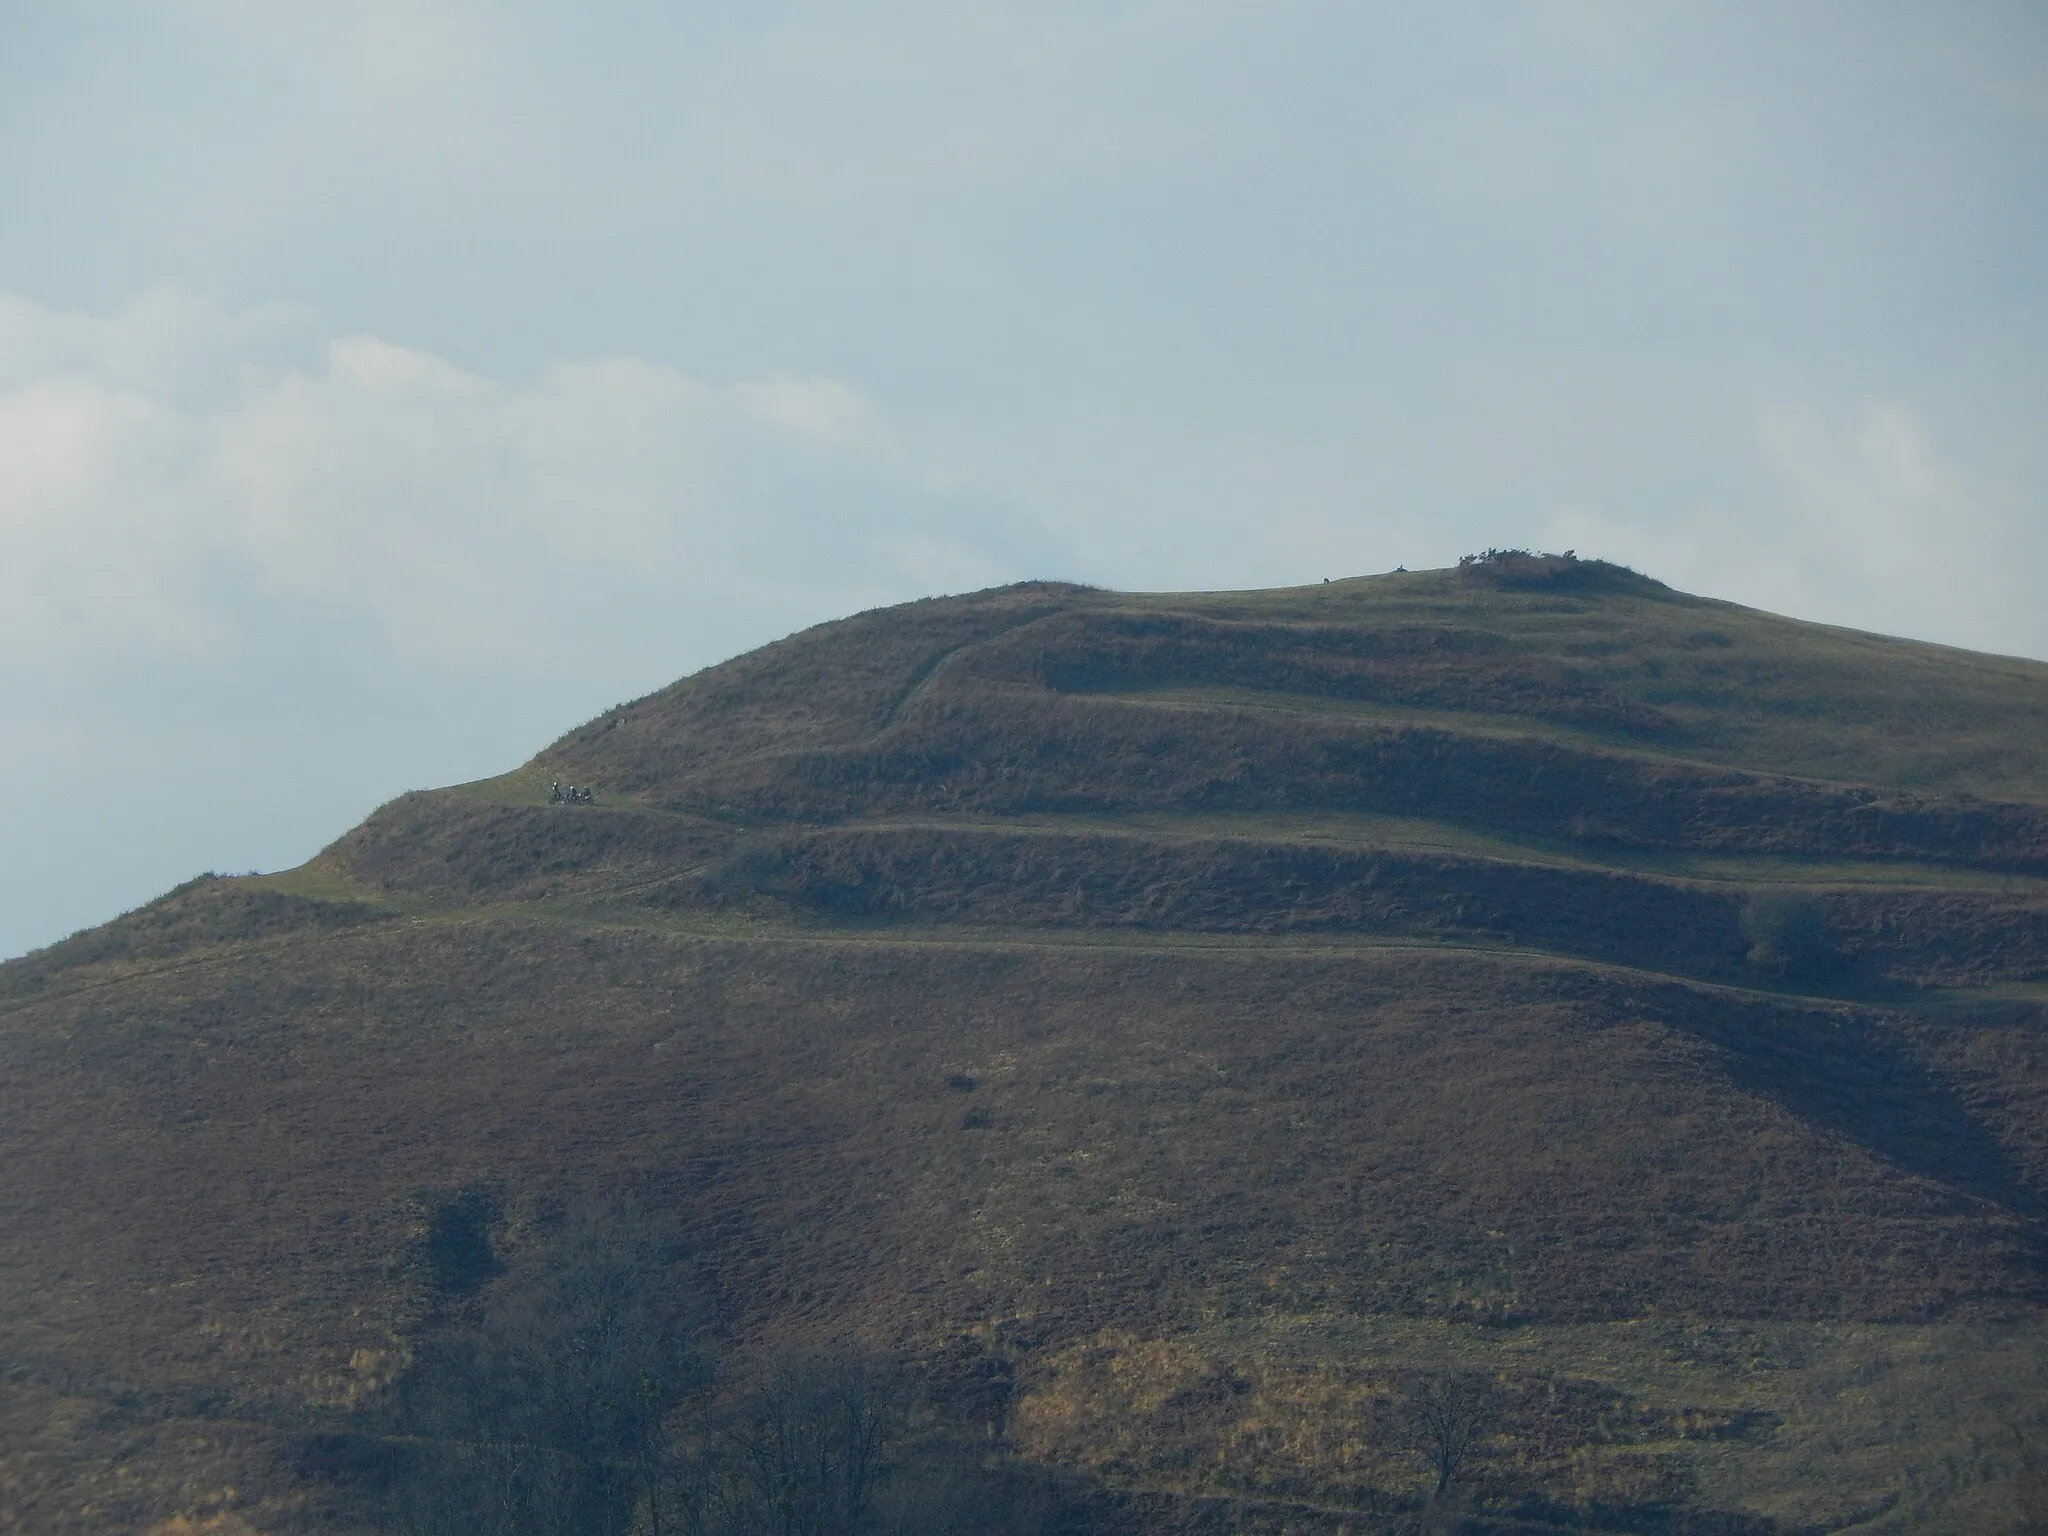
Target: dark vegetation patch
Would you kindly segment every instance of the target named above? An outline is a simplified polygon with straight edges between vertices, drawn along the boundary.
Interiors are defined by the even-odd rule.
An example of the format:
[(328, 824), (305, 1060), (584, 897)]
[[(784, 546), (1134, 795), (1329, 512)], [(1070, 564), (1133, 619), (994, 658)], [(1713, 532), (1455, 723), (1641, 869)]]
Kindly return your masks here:
[(1751, 891), (1586, 868), (1235, 838), (1153, 840), (1137, 835), (920, 827), (802, 831), (753, 840), (737, 858), (645, 890), (638, 899), (664, 908), (772, 902), (794, 913), (835, 922), (933, 922), (1198, 932), (1363, 934), (1523, 946), (1712, 980), (1852, 995), (1915, 987), (2036, 979), (2048, 971), (2048, 905), (1983, 893), (1764, 887)]
[(473, 1187), (423, 1198), (427, 1218), (418, 1256), (429, 1292), (439, 1298), (462, 1297), (474, 1292), (503, 1271), (493, 1240), (493, 1229), (504, 1220), (500, 1200), (487, 1188)]
[(1824, 990), (1830, 981), (1853, 977), (1869, 967), (1896, 980), (1948, 987), (1980, 987), (2006, 981), (2048, 981), (2048, 906), (2039, 899), (1931, 891), (1878, 891), (1843, 888), (1751, 899), (1745, 918), (1745, 931), (1754, 937), (1749, 963), (1802, 989)]
[(1658, 1019), (1717, 1047), (1729, 1079), (1748, 1091), (1780, 1102), (1804, 1123), (1843, 1134), (1897, 1168), (1938, 1181), (2029, 1218), (2031, 1226), (2013, 1229), (2034, 1251), (2028, 1262), (2041, 1270), (2044, 1301), (2048, 1301), (2048, 1229), (2039, 1222), (2048, 1211), (2048, 1184), (2039, 1180), (2044, 1168), (2031, 1169), (1972, 1111), (1955, 1079), (1904, 1022), (1877, 1012), (1781, 1006), (1715, 998), (1673, 987), (1657, 993)]
[(1456, 570), (1461, 581), (1504, 591), (1615, 594), (1683, 602), (1686, 598), (1669, 587), (1626, 566), (1598, 559), (1581, 559), (1573, 550), (1558, 554), (1518, 548), (1504, 549), (1490, 548), (1480, 553), (1461, 557)]
[(1430, 818), (1456, 826), (1603, 848), (1905, 860), (2035, 873), (2048, 872), (2048, 809), (1886, 793), (1643, 758), (1576, 751), (1542, 739), (1478, 736), (1426, 728), (1397, 729), (1212, 707), (1163, 708), (1105, 698), (1061, 698), (1047, 694), (987, 705), (930, 702), (889, 732), (859, 749), (755, 760), (678, 788), (676, 807), (760, 819), (825, 821), (908, 812), (1128, 814), (1329, 810)]
[[(1066, 1353), (1032, 1371), (1046, 1399), (1072, 1405), (1050, 1439), (1041, 1413), (1017, 1425), (1018, 1352), (967, 1331), (918, 1356), (834, 1346), (734, 1366), (721, 1358), (721, 1337), (692, 1252), (663, 1215), (632, 1203), (585, 1201), (543, 1216), (484, 1290), (421, 1323), (404, 1373), (347, 1412), (311, 1413), (284, 1442), (298, 1479), (385, 1531), (464, 1536), (614, 1536), (663, 1529), (718, 1536), (790, 1531), (807, 1536), (1078, 1536), (1115, 1531), (1179, 1533), (1211, 1529), (1219, 1502), (1235, 1505), (1228, 1529), (1322, 1528), (1330, 1515), (1403, 1524), (1456, 1509), (1486, 1529), (1769, 1532), (1773, 1522), (1702, 1507), (1681, 1463), (1634, 1448), (1770, 1437), (1779, 1420), (1767, 1411), (1651, 1406), (1579, 1378), (1368, 1364), (1348, 1430), (1356, 1446), (1350, 1475), (1331, 1482), (1241, 1448), (1242, 1426), (1278, 1406), (1260, 1368), (1197, 1362), (1166, 1390), (1132, 1381), (1120, 1356), (1158, 1354), (1155, 1346), (1106, 1344)], [(1177, 1459), (1196, 1486), (1136, 1491)], [(1606, 1462), (1595, 1492), (1573, 1496), (1589, 1451)]]

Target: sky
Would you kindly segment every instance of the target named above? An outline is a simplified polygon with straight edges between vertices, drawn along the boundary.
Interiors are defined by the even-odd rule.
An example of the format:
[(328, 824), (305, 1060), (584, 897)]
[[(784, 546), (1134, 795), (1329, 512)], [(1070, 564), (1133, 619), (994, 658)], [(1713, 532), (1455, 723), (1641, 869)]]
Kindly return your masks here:
[(193, 873), (292, 867), (396, 792), (503, 772), (594, 712), (797, 628), (883, 603), (1043, 576), (1131, 589), (1242, 588), (1442, 564), (1487, 545), (1571, 548), (1631, 564), (1679, 587), (1811, 619), (2043, 659), (2048, 645), (2048, 8), (1986, 4), (1200, 0), (348, 4), (0, 2), (0, 773), (0, 955), (17, 954), (137, 905)]

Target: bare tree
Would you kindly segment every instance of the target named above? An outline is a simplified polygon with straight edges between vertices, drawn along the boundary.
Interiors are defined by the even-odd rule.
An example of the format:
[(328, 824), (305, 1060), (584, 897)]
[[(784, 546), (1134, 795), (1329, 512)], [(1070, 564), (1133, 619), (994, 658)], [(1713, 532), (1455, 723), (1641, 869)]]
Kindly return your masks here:
[(1435, 1476), (1432, 1498), (1439, 1498), (1449, 1491), (1478, 1444), (1489, 1431), (1497, 1415), (1498, 1396), (1490, 1380), (1478, 1373), (1443, 1371), (1424, 1376), (1408, 1394), (1401, 1407), (1401, 1421), (1407, 1442), (1427, 1457)]
[(887, 1376), (862, 1363), (846, 1361), (803, 1361), (785, 1364), (769, 1385), (727, 1416), (715, 1429), (709, 1524), (719, 1530), (775, 1536), (847, 1536), (865, 1527), (883, 1469), (884, 1452), (900, 1416)]
[(2035, 1423), (2025, 1427), (2015, 1424), (2012, 1429), (2016, 1458), (2014, 1481), (2021, 1523), (2016, 1529), (2024, 1536), (2048, 1536), (2048, 1446), (2043, 1445), (2042, 1419), (2038, 1417)]
[(573, 1214), (494, 1281), (467, 1322), (424, 1340), (392, 1406), (389, 1442), (404, 1452), (387, 1490), (385, 1524), (410, 1536), (625, 1536), (643, 1512), (658, 1524), (668, 1452), (663, 1427), (670, 1410), (707, 1375), (694, 1347), (696, 1297), (638, 1213), (602, 1209)]
[(377, 1528), (393, 1536), (955, 1536), (1026, 1536), (1086, 1529), (1088, 1501), (1079, 1485), (1003, 1457), (992, 1440), (1011, 1382), (1000, 1361), (937, 1390), (902, 1363), (835, 1355), (788, 1360), (754, 1393), (713, 1393), (710, 1369), (694, 1347), (708, 1314), (688, 1270), (647, 1212), (607, 1204), (557, 1222), (497, 1260), (486, 1223), (498, 1208), (477, 1203), (477, 1261), (416, 1343), (413, 1366), (385, 1398), (309, 1448), (329, 1474), (358, 1488)]

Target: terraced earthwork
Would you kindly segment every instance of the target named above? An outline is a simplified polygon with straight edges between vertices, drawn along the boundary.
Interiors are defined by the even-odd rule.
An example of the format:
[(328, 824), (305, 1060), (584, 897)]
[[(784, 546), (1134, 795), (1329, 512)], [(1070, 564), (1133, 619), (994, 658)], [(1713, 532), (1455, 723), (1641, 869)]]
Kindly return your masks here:
[[(708, 1296), (721, 1379), (737, 1391), (792, 1351), (853, 1347), (900, 1364), (983, 1463), (1064, 1481), (1069, 1521), (1145, 1531), (1375, 1531), (1459, 1518), (1474, 1530), (2022, 1531), (2048, 1504), (2048, 667), (1808, 625), (1686, 595), (1597, 561), (1511, 559), (1278, 592), (1136, 596), (1040, 583), (879, 611), (798, 635), (606, 713), (502, 778), (395, 800), (297, 872), (187, 885), (147, 908), (0, 969), (0, 1526), (39, 1531), (367, 1529), (347, 1479), (305, 1448), (387, 1394), (459, 1297), (424, 1254), (455, 1211), (474, 1211), (480, 1297), (574, 1198), (622, 1190), (674, 1228)], [(1485, 1379), (1498, 1414), (1448, 1503), (1397, 1428), (1417, 1382), (1450, 1370)], [(594, 805), (549, 804), (554, 781), (593, 788)]]

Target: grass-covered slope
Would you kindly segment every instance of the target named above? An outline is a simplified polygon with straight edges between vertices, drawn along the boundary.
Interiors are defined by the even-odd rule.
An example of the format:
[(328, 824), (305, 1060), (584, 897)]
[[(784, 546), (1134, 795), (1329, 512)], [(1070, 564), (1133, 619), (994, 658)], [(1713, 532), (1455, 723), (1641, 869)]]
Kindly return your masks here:
[[(490, 1212), (477, 1238), (513, 1262), (550, 1206), (575, 1191), (623, 1190), (677, 1222), (699, 1259), (732, 1381), (790, 1348), (857, 1342), (940, 1384), (997, 1373), (1010, 1395), (984, 1453), (1070, 1474), (1113, 1501), (1116, 1529), (1389, 1530), (1419, 1510), (1425, 1469), (1388, 1426), (1418, 1372), (1477, 1370), (1500, 1405), (1463, 1497), (1496, 1530), (2020, 1530), (2043, 1466), (2048, 1370), (2048, 667), (1816, 627), (1688, 596), (1599, 563), (1516, 558), (1270, 593), (1135, 596), (1040, 584), (880, 611), (803, 633), (606, 714), (500, 780), (401, 798), (291, 875), (200, 883), (0, 973), (0, 1529), (295, 1531), (356, 1517), (304, 1430), (387, 1394), (445, 1300), (418, 1254), (440, 1211)], [(593, 788), (595, 805), (549, 803), (551, 781)]]
[[(1513, 944), (1709, 979), (1863, 994), (2038, 978), (2048, 930), (2048, 667), (1804, 625), (1699, 599), (1592, 562), (1505, 561), (1270, 593), (1135, 598), (1071, 588), (1025, 587), (875, 613), (807, 632), (608, 713), (505, 780), (395, 802), (335, 847), (331, 867), (380, 890), (450, 901), (579, 898), (665, 911), (746, 912), (840, 922), (904, 921), (1223, 932), (1389, 934)], [(546, 805), (551, 780), (597, 787), (596, 809)]]
[(1449, 571), (1396, 574), (1273, 592), (1140, 596), (1034, 585), (880, 611), (803, 633), (605, 715), (543, 755), (542, 765), (619, 777), (618, 789), (681, 800), (693, 784), (757, 760), (845, 751), (910, 729), (933, 716), (1034, 692), (1169, 704), (1193, 699), (1335, 713), (1350, 719), (1490, 733), (1513, 721), (1520, 737), (1580, 742), (1768, 774), (1862, 785), (1896, 794), (1962, 795), (2048, 806), (2048, 670), (2041, 665), (1817, 626), (1682, 594), (1610, 566), (1505, 560)]

